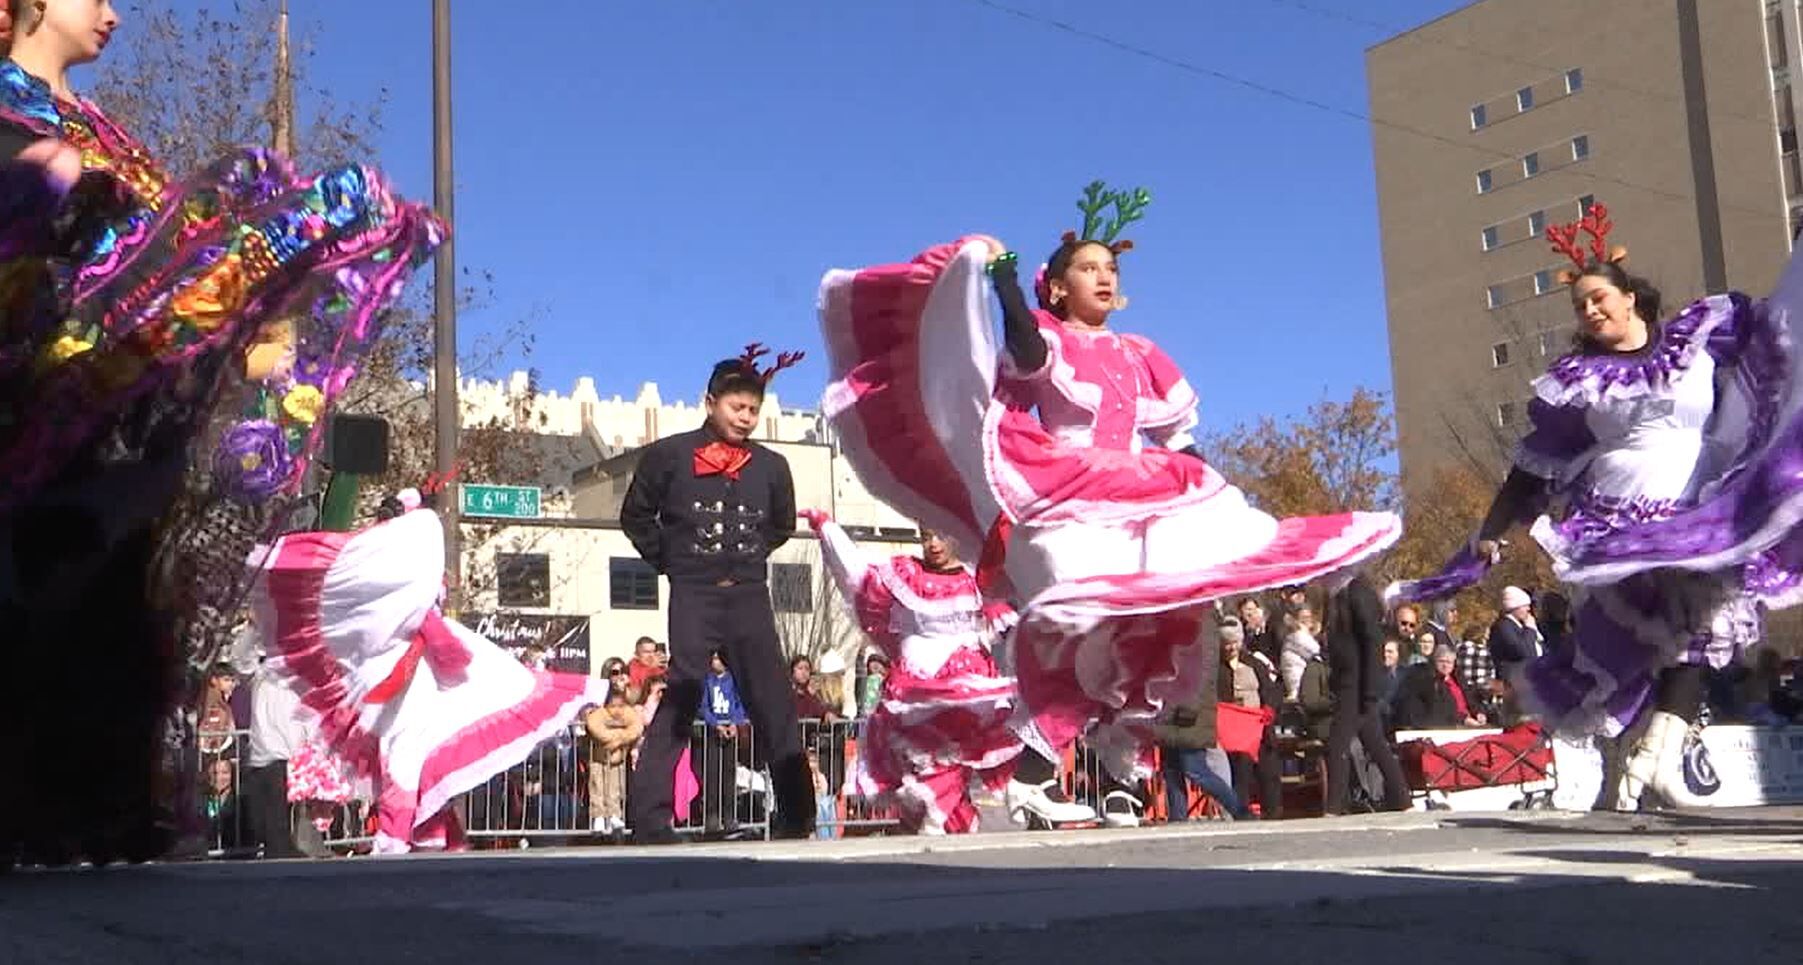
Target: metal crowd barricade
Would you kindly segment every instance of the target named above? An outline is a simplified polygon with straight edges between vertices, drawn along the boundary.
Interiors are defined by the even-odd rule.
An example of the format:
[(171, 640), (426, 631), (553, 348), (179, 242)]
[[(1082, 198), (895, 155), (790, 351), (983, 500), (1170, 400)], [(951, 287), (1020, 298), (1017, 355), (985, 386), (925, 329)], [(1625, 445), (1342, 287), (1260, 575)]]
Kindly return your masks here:
[[(629, 804), (629, 779), (636, 752), (623, 763), (605, 760), (579, 720), (533, 750), (523, 761), (456, 799), (453, 806), (476, 847), (500, 848), (630, 841), (623, 820)], [(685, 761), (689, 772), (673, 775), (677, 791), (676, 831), (692, 837), (769, 837), (774, 795), (769, 768), (748, 725), (724, 733), (696, 722)], [(208, 857), (254, 856), (260, 851), (241, 799), (248, 731), (197, 733), (184, 744), (200, 810), (193, 820)], [(862, 731), (861, 721), (801, 721), (802, 746), (815, 770), (817, 836), (824, 838), (880, 833), (898, 825), (892, 812), (853, 793), (851, 785)], [(366, 852), (373, 840), (374, 802), (358, 799), (335, 807), (330, 828), (321, 835), (324, 845), (337, 853)], [(293, 805), (290, 814), (302, 819), (301, 805)]]

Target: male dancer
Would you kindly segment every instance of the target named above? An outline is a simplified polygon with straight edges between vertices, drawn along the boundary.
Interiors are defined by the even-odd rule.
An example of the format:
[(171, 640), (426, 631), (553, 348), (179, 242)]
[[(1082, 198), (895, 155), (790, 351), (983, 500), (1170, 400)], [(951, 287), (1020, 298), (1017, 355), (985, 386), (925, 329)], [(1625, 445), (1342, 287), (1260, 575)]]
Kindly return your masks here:
[(791, 537), (797, 519), (790, 467), (783, 457), (748, 440), (757, 426), (768, 379), (800, 359), (801, 353), (784, 353), (773, 366), (760, 371), (756, 360), (766, 352), (753, 344), (742, 357), (717, 363), (708, 383), (704, 426), (648, 445), (626, 495), (621, 514), (622, 529), (643, 558), (671, 581), (668, 689), (645, 733), (638, 766), (630, 778), (628, 821), (637, 844), (673, 843), (674, 772), (682, 751), (688, 744), (712, 650), (724, 652), (749, 714), (758, 751), (770, 764), (777, 796), (772, 835), (784, 838), (808, 838), (814, 818), (813, 783), (800, 741), (796, 711), (784, 669), (767, 582), (767, 556)]

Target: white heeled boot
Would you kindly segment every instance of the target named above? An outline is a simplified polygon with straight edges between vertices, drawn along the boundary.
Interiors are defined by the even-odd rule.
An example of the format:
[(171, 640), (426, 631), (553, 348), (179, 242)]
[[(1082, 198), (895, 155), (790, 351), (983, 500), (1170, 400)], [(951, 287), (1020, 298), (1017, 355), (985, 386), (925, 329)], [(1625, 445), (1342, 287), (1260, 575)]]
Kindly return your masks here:
[(1662, 734), (1654, 729), (1660, 725), (1659, 714), (1651, 714), (1647, 724), (1624, 761), (1622, 775), (1619, 782), (1615, 809), (1621, 812), (1633, 812), (1639, 810), (1641, 797), (1659, 773), (1661, 747), (1660, 740)]
[(1143, 805), (1141, 801), (1128, 792), (1117, 790), (1106, 795), (1103, 802), (1103, 821), (1110, 828), (1136, 828), (1142, 826), (1141, 812)]
[(1010, 818), (1014, 823), (1031, 825), (1033, 818), (1046, 825), (1053, 825), (1093, 821), (1097, 816), (1091, 808), (1068, 800), (1058, 800), (1052, 795), (1064, 796), (1056, 781), (1049, 781), (1037, 786), (1017, 781), (1009, 781), (1005, 797), (1006, 805)]
[(1684, 774), (1684, 750), (1691, 726), (1678, 715), (1665, 712), (1653, 712), (1653, 722), (1649, 728), (1649, 740), (1657, 736), (1658, 759), (1656, 769), (1650, 783), (1652, 790), (1669, 805), (1679, 808), (1701, 807), (1706, 805), (1706, 801), (1691, 791)]

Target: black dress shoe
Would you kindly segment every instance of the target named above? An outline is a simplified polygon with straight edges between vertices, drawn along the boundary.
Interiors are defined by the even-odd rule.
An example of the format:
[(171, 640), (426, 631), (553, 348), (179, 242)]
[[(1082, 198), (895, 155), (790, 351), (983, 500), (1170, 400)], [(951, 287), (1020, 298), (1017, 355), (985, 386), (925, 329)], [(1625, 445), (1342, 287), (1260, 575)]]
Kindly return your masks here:
[(666, 826), (642, 831), (636, 830), (631, 831), (630, 844), (646, 846), (655, 846), (672, 845), (682, 843), (684, 839), (670, 827)]

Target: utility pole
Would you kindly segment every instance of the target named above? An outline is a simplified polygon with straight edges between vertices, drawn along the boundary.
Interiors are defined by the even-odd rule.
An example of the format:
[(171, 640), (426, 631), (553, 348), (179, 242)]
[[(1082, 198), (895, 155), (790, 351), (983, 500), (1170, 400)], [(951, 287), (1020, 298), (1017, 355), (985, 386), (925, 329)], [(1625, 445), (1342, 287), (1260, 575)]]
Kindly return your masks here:
[[(455, 468), (460, 425), (457, 364), (454, 188), (452, 117), (451, 26), (449, 0), (432, 0), (433, 107), (434, 125), (434, 209), (452, 230), (435, 255), (434, 335), (435, 343), (433, 390), (435, 417), (435, 469), (441, 478), (448, 478)], [(460, 507), (460, 491), (454, 484), (445, 486), (439, 509), (445, 523), (447, 564), (449, 568), (448, 609), (455, 615), (463, 606)]]
[(295, 102), (290, 44), (290, 22), (287, 0), (281, 0), (277, 29), (277, 42), (270, 122), (271, 128), (271, 148), (291, 160), (295, 158), (296, 152), (294, 119), (295, 115)]

